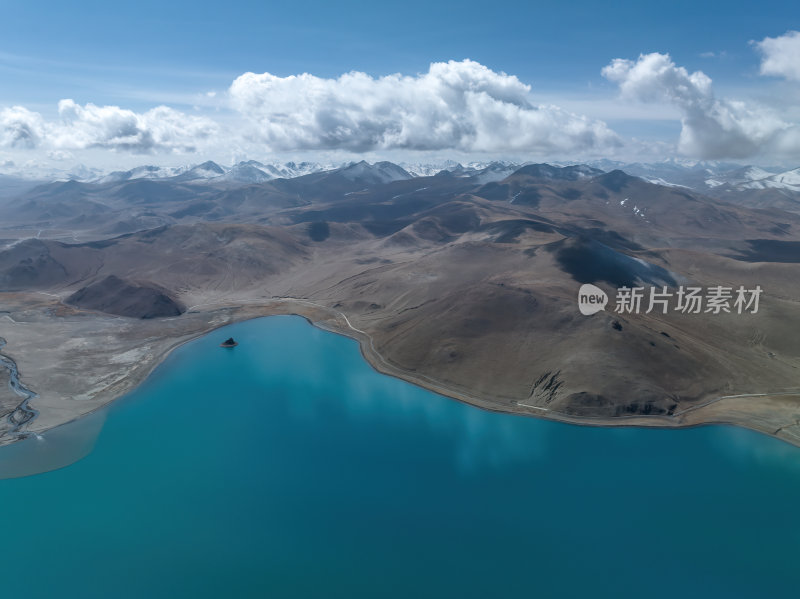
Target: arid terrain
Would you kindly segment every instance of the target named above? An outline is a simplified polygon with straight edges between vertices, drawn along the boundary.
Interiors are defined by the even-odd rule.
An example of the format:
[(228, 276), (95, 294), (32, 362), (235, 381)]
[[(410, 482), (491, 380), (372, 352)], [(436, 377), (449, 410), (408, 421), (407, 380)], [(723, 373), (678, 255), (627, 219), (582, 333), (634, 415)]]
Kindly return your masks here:
[[(381, 371), (484, 408), (586, 424), (660, 426), (728, 423), (755, 429), (800, 445), (800, 338), (794, 329), (800, 320), (800, 215), (777, 207), (761, 208), (748, 190), (747, 203), (709, 197), (685, 187), (654, 184), (618, 170), (607, 172), (585, 166), (528, 165), (500, 178), (446, 171), (433, 176), (413, 177), (396, 165), (358, 163), (342, 169), (255, 184), (223, 185), (179, 180), (128, 180), (103, 183), (55, 182), (0, 200), (0, 333), (7, 343), (1, 353), (16, 363), (22, 381), (36, 396), (30, 400), (36, 416), (23, 417), (18, 407), (23, 398), (9, 389), (7, 368), (0, 368), (0, 444), (46, 430), (103, 406), (136, 386), (175, 346), (224, 324), (270, 314), (300, 314), (320, 326), (357, 338), (367, 359)], [(757, 312), (743, 311), (686, 313), (674, 309), (646, 311), (650, 287), (676, 294), (680, 287), (763, 289)], [(606, 310), (587, 317), (578, 311), (578, 290), (583, 283), (594, 283), (610, 297)], [(639, 313), (614, 312), (618, 288), (642, 286), (646, 295)]]

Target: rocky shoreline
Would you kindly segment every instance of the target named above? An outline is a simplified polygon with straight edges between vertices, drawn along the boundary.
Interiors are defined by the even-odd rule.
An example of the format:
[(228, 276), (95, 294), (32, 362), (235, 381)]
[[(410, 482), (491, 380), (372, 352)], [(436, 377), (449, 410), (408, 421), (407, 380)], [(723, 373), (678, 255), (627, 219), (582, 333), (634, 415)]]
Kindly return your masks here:
[[(30, 436), (22, 430), (34, 421), (39, 414), (38, 410), (30, 406), (30, 401), (38, 396), (20, 381), (19, 371), (16, 362), (11, 358), (5, 355), (0, 351), (0, 365), (7, 370), (9, 377), (9, 386), (12, 391), (23, 398), (13, 411), (4, 416), (7, 424), (5, 429), (0, 434), (0, 438), (7, 436), (15, 437), (20, 440)], [(8, 344), (6, 340), (0, 336), (0, 350)]]

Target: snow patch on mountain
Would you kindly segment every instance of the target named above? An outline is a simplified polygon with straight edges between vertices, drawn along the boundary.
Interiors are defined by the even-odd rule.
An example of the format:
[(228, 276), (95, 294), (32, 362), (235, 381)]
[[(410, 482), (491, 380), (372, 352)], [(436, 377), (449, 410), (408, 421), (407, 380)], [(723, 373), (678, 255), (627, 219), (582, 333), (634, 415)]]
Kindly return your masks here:
[(402, 167), (409, 173), (418, 177), (425, 177), (434, 176), (445, 171), (457, 177), (468, 178), (474, 178), (476, 182), (482, 184), (502, 180), (517, 170), (526, 163), (518, 163), (505, 161), (473, 162), (465, 164), (450, 160), (431, 163), (416, 163), (412, 164), (402, 163)]
[(216, 183), (257, 184), (279, 178), (293, 178), (313, 173), (336, 168), (340, 165), (325, 165), (313, 162), (262, 163), (254, 160), (240, 162), (229, 167), (210, 161), (195, 165), (174, 167), (152, 166), (140, 166), (127, 171), (117, 171), (101, 176), (93, 175), (79, 180), (101, 184), (116, 183), (138, 179), (170, 179), (192, 183)]
[(380, 184), (409, 179), (414, 177), (401, 167), (393, 163), (385, 161), (381, 162), (377, 162), (371, 165), (365, 161), (360, 162), (351, 164), (338, 170), (337, 173), (342, 176), (351, 181), (357, 181), (372, 184)]
[(800, 192), (800, 168), (796, 168), (791, 170), (743, 183), (738, 186), (749, 189), (781, 189), (796, 192)]

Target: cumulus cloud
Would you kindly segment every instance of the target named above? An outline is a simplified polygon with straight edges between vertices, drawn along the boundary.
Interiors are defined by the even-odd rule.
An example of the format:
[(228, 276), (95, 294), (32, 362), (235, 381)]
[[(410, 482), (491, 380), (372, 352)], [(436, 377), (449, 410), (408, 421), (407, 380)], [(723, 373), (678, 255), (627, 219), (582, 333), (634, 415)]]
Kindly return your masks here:
[(41, 115), (20, 106), (14, 106), (0, 111), (0, 146), (21, 149), (32, 149), (38, 147), (44, 135), (45, 124)]
[(90, 103), (82, 106), (69, 99), (63, 99), (58, 104), (58, 119), (48, 121), (40, 114), (18, 106), (0, 111), (0, 146), (22, 149), (48, 148), (52, 150), (78, 150), (90, 148), (102, 148), (142, 153), (177, 150), (184, 151), (194, 151), (199, 143), (212, 137), (218, 130), (217, 124), (207, 118), (187, 115), (162, 105), (141, 114), (115, 106), (97, 106)]
[(360, 72), (351, 72), (334, 79), (320, 78), (309, 74), (281, 77), (266, 73), (245, 73), (234, 81), (229, 90), (231, 104), (255, 124), (253, 137), (273, 150), (346, 150), (356, 152), (397, 149), (421, 150), (500, 151), (519, 151), (541, 153), (577, 152), (607, 149), (621, 144), (617, 135), (602, 122), (574, 114), (552, 105), (538, 106), (531, 102), (530, 88), (516, 77), (492, 70), (474, 61), (432, 63), (428, 72), (415, 76), (392, 75), (376, 78)]
[(788, 31), (785, 35), (773, 38), (767, 37), (763, 41), (753, 43), (762, 55), (762, 61), (760, 67), (760, 74), (765, 75), (773, 75), (800, 82), (800, 31)]
[(618, 84), (623, 98), (646, 102), (670, 102), (682, 112), (682, 127), (678, 147), (683, 154), (709, 159), (732, 158), (745, 158), (761, 153), (791, 154), (800, 150), (800, 129), (795, 125), (787, 123), (767, 108), (743, 102), (716, 98), (711, 79), (700, 71), (689, 73), (685, 68), (676, 66), (668, 54), (653, 53), (639, 56), (638, 60), (615, 59), (602, 70), (603, 77)]

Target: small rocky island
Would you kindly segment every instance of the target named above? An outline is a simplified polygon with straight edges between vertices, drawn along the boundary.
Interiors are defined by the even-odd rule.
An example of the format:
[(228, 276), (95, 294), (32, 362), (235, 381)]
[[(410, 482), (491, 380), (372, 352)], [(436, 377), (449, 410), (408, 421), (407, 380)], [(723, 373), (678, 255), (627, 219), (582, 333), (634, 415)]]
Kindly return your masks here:
[(227, 340), (220, 344), (220, 347), (229, 348), (235, 347), (239, 344), (231, 337), (227, 339)]

